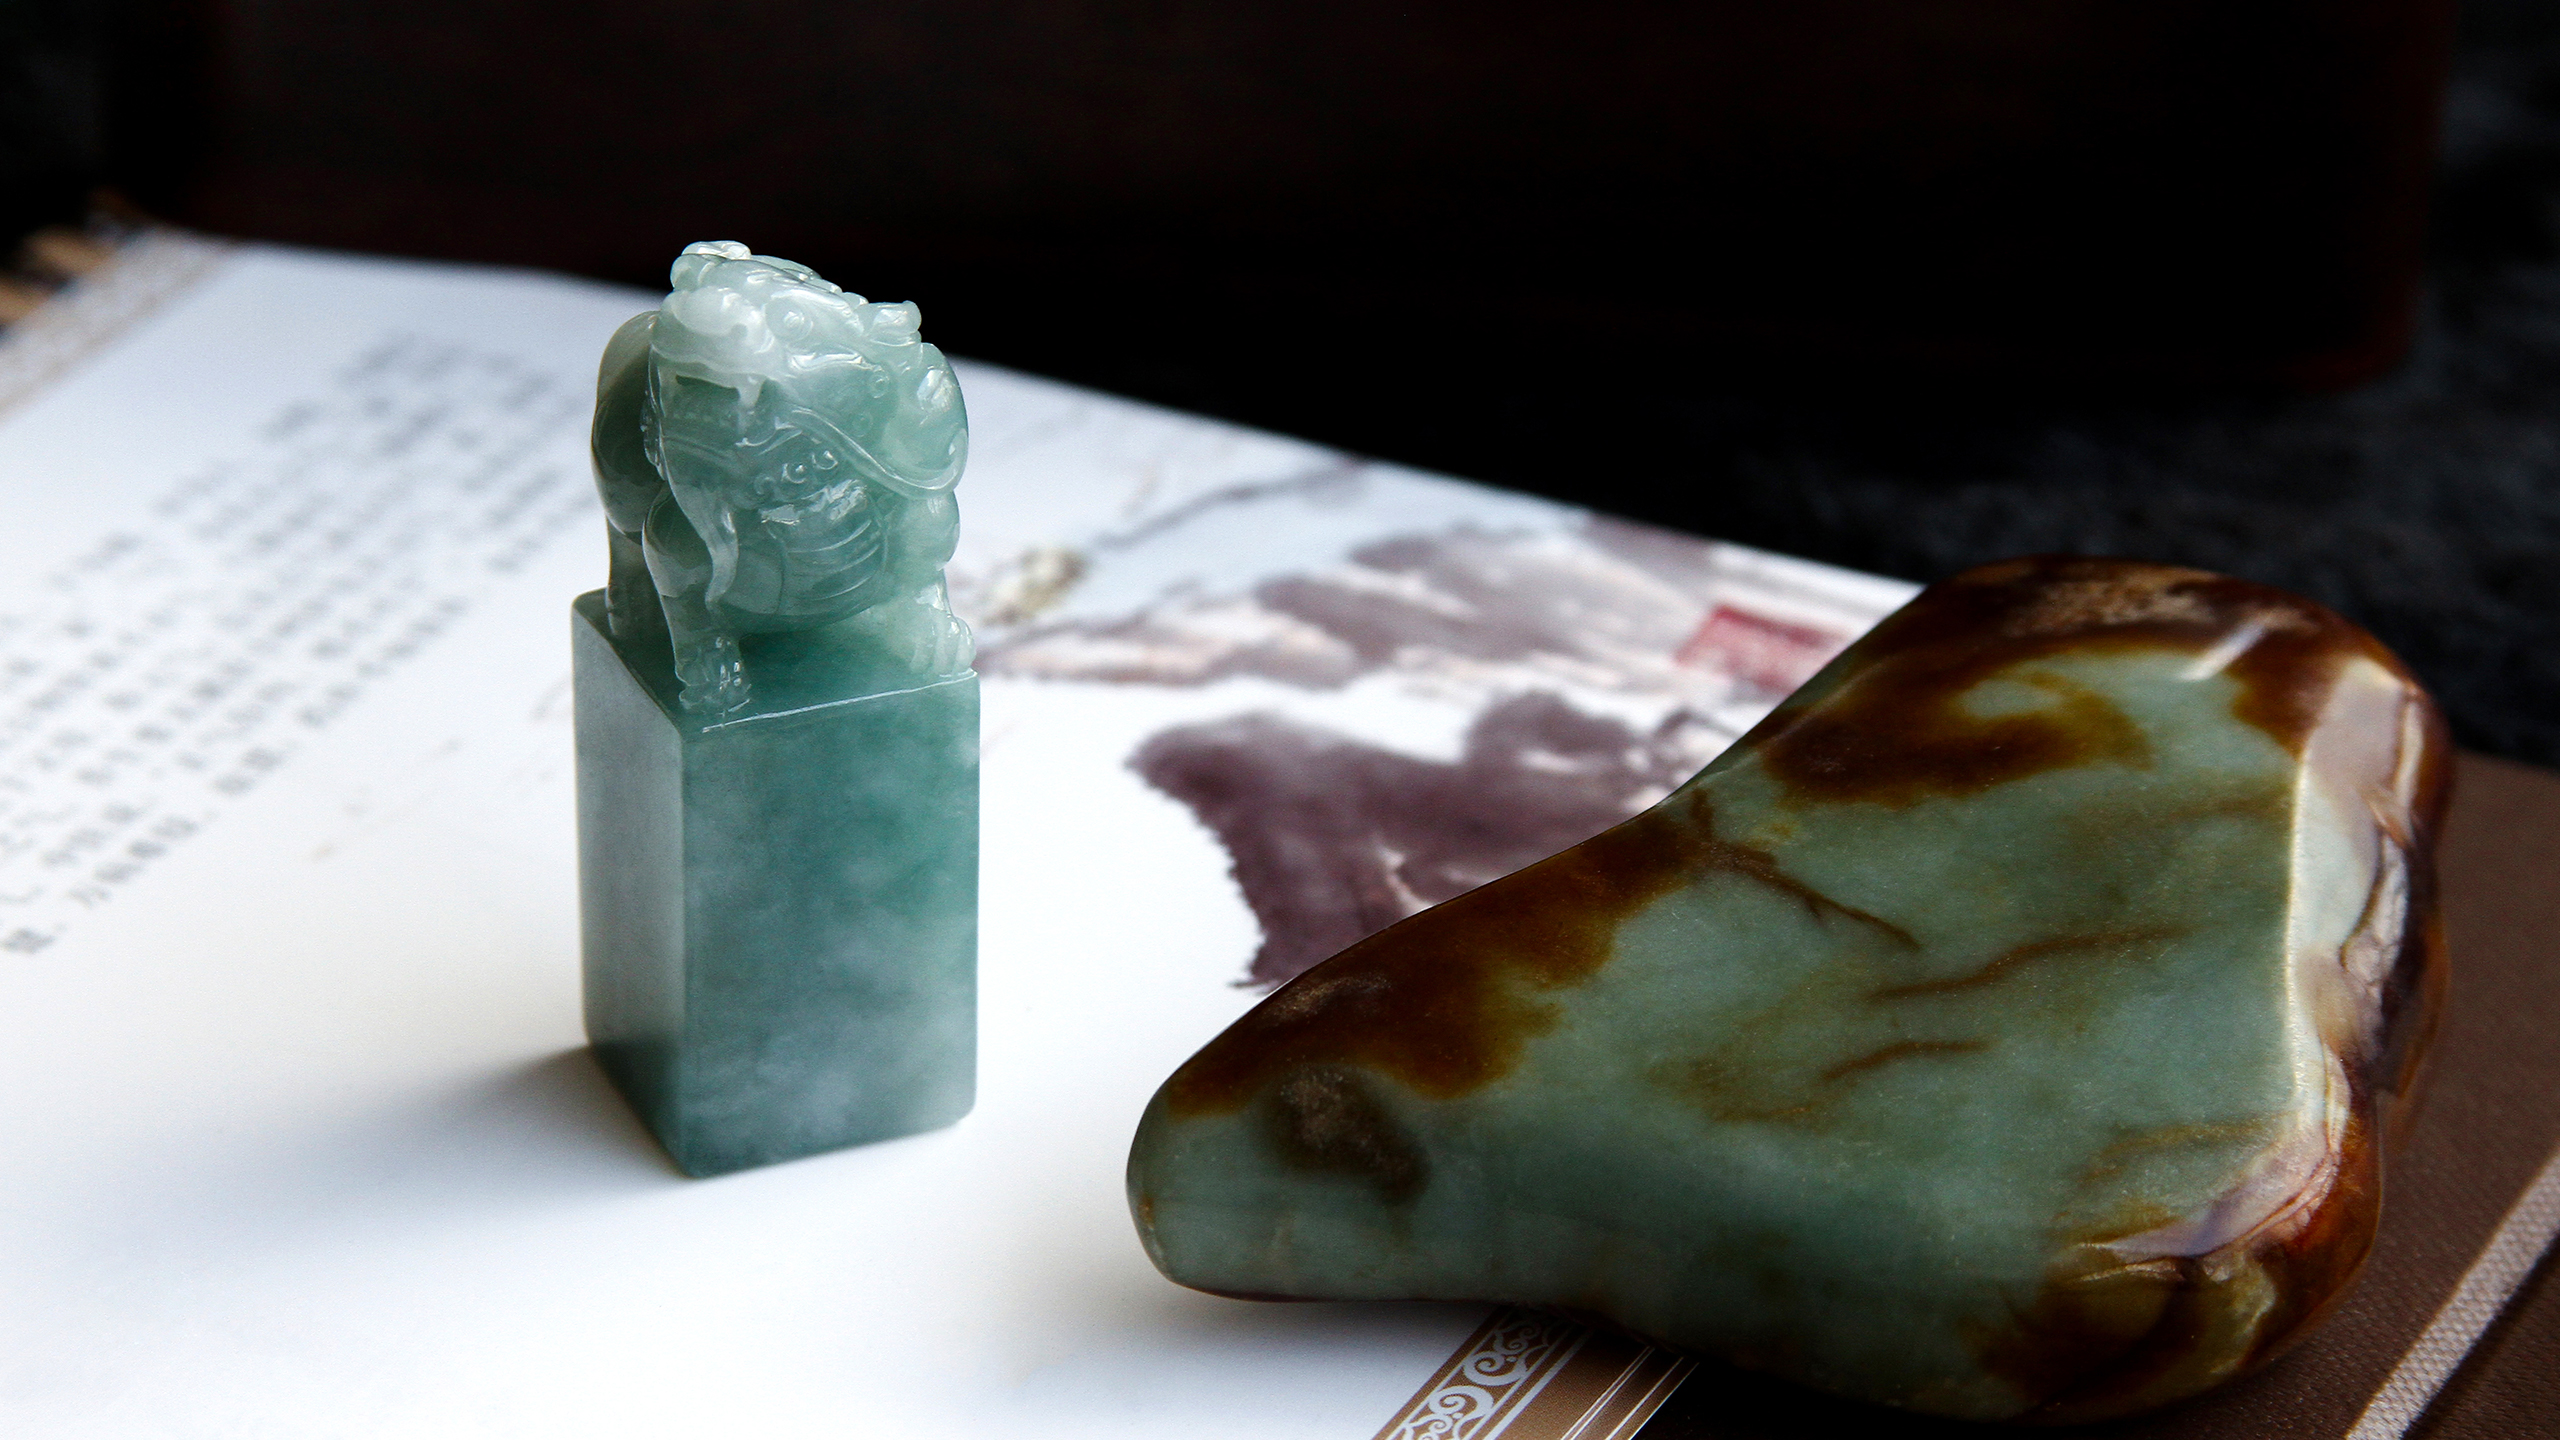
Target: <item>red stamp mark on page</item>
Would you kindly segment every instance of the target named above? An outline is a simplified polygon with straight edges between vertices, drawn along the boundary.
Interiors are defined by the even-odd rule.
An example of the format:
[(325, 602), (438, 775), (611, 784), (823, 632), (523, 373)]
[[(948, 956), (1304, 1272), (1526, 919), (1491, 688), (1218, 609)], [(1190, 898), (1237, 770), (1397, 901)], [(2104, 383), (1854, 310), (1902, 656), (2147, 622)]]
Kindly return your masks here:
[(1675, 656), (1679, 662), (1719, 671), (1761, 691), (1782, 695), (1795, 690), (1844, 646), (1848, 637), (1823, 628), (1778, 619), (1720, 603)]

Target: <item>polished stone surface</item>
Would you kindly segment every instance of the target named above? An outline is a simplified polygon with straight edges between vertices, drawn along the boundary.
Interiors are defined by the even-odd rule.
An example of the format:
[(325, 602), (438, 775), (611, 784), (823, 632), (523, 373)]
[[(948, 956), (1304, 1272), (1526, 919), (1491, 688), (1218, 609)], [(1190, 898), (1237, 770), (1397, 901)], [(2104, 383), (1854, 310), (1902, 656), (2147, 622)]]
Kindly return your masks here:
[(706, 718), (676, 705), (672, 678), (618, 647), (608, 634), (603, 591), (580, 597), (573, 611), (586, 1024), (600, 1063), (682, 1170), (708, 1176), (948, 1125), (971, 1109), (975, 1086), (979, 694), (974, 674), (794, 705), (786, 694), (724, 717)]
[(2450, 751), (2431, 701), (2370, 636), (2298, 597), (2205, 573), (2122, 562), (2038, 558), (1981, 568), (1934, 587), (1860, 641), (1707, 769), (1635, 820), (1367, 939), (1277, 992), (1177, 1071), (1149, 1105), (1129, 1161), (1130, 1203), (1151, 1258), (1181, 1283), (1238, 1296), (1494, 1299), (1562, 1307), (1842, 1394), (1961, 1418), (2075, 1420), (2129, 1413), (2194, 1393), (2266, 1361), (2340, 1297), (2368, 1250), (2382, 1196), (2381, 1151), (2421, 1053), (2444, 978), (2430, 856)]

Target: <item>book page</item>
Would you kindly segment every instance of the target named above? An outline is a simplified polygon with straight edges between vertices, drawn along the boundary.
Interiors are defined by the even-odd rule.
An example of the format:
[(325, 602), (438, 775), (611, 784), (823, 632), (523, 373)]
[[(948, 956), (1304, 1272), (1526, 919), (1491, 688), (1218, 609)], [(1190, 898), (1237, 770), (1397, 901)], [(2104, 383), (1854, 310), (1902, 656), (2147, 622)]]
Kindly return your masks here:
[[(1181, 1291), (1150, 1268), (1128, 1222), (1119, 1174), (1139, 1108), (1165, 1073), (1274, 985), (1363, 934), (1631, 814), (1696, 768), (1910, 587), (1595, 519), (1581, 512), (961, 362), (975, 432), (954, 595), (980, 629), (985, 696), (981, 1101), (950, 1130), (704, 1182), (678, 1177), (591, 1066), (580, 1034), (567, 604), (605, 572), (584, 440), (595, 359), (614, 326), (658, 297), (558, 278), (166, 239), (133, 254), (0, 347), (0, 458), (17, 562), (0, 576), (0, 1034), (13, 1183), (0, 1189), (0, 1424), (20, 1435), (436, 1436), (1371, 1436), (1479, 1325), (1482, 1306), (1249, 1304)], [(1502, 842), (1459, 841), (1489, 793), (1531, 797)]]

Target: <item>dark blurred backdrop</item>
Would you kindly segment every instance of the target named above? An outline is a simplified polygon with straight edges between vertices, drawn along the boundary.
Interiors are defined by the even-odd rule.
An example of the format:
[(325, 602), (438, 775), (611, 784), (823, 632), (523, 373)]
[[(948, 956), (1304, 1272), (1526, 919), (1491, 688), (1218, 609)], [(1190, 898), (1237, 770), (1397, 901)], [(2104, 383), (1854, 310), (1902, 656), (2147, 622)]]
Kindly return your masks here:
[(2445, 0), (1841, 0), (1592, 4), (985, 0), (837, 5), (804, 0), (358, 6), (312, 0), (6, 0), (14, 224), (72, 211), (100, 184), (156, 215), (227, 233), (386, 252), (541, 265), (649, 285), (684, 241), (730, 237), (803, 260), (873, 296), (919, 299), (945, 348), (1683, 528), (1922, 579), (2008, 552), (2065, 549), (2187, 560), (2308, 591), (2375, 627), (2443, 691), (2467, 743), (2556, 762), (2560, 757), (2560, 10), (2545, 2), (2478, 0), (2455, 29)]
[(1053, 345), (1105, 296), (1125, 319), (1296, 344), (1325, 321), (1420, 345), (1437, 329), (1488, 336), (1559, 330), (1641, 345), (1721, 335), (1719, 350), (2180, 378), (2336, 381), (2371, 375), (2407, 338), (2449, 0), (1633, 0), (1576, 7), (1502, 0), (1421, 0), (1394, 7), (1340, 0), (944, 0), (898, 3), (448, 0), (434, 7), (346, 5), (342, 0), (153, 0), (121, 28), (115, 162), (150, 203), (216, 229), (650, 278), (679, 236), (730, 235), (924, 296), (978, 348)]

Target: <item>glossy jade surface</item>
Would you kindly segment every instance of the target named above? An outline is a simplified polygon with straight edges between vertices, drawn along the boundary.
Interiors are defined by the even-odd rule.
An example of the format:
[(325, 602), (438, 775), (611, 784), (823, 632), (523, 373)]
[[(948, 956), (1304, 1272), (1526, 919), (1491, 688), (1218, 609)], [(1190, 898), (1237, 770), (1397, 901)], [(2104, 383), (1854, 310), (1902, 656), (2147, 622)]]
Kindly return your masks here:
[(671, 293), (658, 309), (635, 316), (613, 335), (601, 360), (592, 452), (613, 566), (607, 595), (610, 638), (633, 651), (664, 652), (681, 683), (680, 708), (704, 716), (728, 715), (754, 706), (758, 682), (782, 678), (844, 693), (873, 683), (862, 671), (941, 679), (969, 671), (972, 634), (950, 611), (943, 569), (956, 543), (958, 516), (953, 493), (967, 461), (965, 402), (945, 357), (922, 337), (915, 305), (867, 301), (790, 260), (755, 255), (736, 241), (689, 245), (670, 269)]
[(2430, 864), (2451, 752), (2433, 703), (2378, 641), (2312, 602), (2233, 578), (2132, 562), (2040, 557), (1979, 568), (1931, 588), (1852, 647), (1717, 761), (1650, 810), (1596, 838), (1368, 938), (1278, 991), (1175, 1072), (1145, 1111), (1127, 1170), (1132, 1209), (1150, 1257), (1177, 1282), (1234, 1296), (1482, 1299), (1558, 1307), (1844, 1395), (1953, 1417), (2068, 1421), (2132, 1413), (2206, 1389), (2266, 1361), (2341, 1298), (2370, 1247), (2383, 1194), (2382, 1147), (2424, 1045), (2445, 973)]
[(966, 412), (948, 364), (920, 335), (914, 306), (866, 302), (794, 263), (711, 241), (688, 247), (671, 268), (672, 294), (616, 332), (601, 363), (592, 456), (608, 523), (610, 584), (573, 605), (586, 1022), (601, 1065), (684, 1171), (706, 1176), (949, 1124), (974, 1103), (979, 698), (968, 628), (949, 611), (942, 567), (956, 540), (955, 489), (967, 456)]

